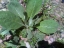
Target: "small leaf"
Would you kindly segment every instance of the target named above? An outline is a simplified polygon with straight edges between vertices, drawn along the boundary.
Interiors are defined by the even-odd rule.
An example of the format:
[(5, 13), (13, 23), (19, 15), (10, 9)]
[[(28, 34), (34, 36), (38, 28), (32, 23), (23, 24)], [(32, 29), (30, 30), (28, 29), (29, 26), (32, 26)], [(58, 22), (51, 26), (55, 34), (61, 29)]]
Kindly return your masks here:
[(32, 26), (34, 25), (34, 21), (31, 17), (29, 20), (29, 26), (33, 27)]
[(27, 29), (27, 38), (30, 39), (34, 36), (33, 35), (30, 29)]
[(19, 38), (18, 36), (14, 36), (13, 40), (16, 44), (17, 42), (18, 44)]
[(45, 20), (41, 22), (40, 21), (40, 26), (38, 27), (37, 28), (41, 31), (48, 34), (53, 33), (57, 31), (58, 27), (59, 24), (54, 20), (50, 19), (46, 20)]
[(17, 29), (22, 26), (22, 22), (20, 18), (17, 16), (15, 16), (15, 15), (8, 11), (0, 11), (0, 25), (1, 25), (7, 29)]
[(6, 35), (9, 31), (10, 30), (6, 30), (4, 31), (1, 33), (0, 33), (2, 36)]
[(27, 5), (26, 7), (28, 7), (26, 9), (28, 17), (33, 17), (37, 14), (38, 14), (41, 9), (42, 5), (42, 0), (30, 0)]
[(22, 5), (18, 2), (10, 2), (8, 5), (8, 7), (9, 11), (10, 11), (21, 18), (22, 18), (23, 21), (25, 18), (24, 14), (22, 13), (24, 13), (24, 9)]
[(24, 29), (20, 32), (19, 36), (23, 36), (21, 37), (26, 38), (27, 34), (26, 29)]
[(30, 39), (31, 39), (33, 35), (32, 34), (31, 32), (28, 32), (27, 38)]
[(26, 46), (24, 42), (25, 41), (20, 41), (21, 46)]
[(41, 33), (43, 32), (36, 31), (34, 34), (34, 35), (38, 40), (36, 41), (40, 41), (44, 39), (45, 34)]
[(40, 23), (40, 22), (42, 19), (42, 17), (38, 18), (36, 18), (35, 21), (35, 25), (39, 23)]
[(42, 4), (45, 5), (48, 3), (49, 3), (50, 0), (43, 0)]
[(4, 43), (6, 46), (7, 47), (16, 48), (17, 46), (13, 44), (8, 42), (4, 42)]

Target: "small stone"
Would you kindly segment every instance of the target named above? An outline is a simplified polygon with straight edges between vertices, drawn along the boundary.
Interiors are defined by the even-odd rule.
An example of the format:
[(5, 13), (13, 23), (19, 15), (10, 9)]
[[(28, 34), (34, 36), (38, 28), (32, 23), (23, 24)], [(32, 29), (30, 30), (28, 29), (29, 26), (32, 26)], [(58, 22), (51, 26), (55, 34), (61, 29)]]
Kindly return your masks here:
[(0, 43), (4, 42), (2, 41), (4, 40), (0, 39)]
[(55, 40), (54, 38), (50, 38), (48, 41), (49, 44), (53, 43)]
[(2, 9), (3, 8), (1, 3), (0, 5), (0, 9)]
[(61, 33), (61, 37), (64, 38), (64, 33)]

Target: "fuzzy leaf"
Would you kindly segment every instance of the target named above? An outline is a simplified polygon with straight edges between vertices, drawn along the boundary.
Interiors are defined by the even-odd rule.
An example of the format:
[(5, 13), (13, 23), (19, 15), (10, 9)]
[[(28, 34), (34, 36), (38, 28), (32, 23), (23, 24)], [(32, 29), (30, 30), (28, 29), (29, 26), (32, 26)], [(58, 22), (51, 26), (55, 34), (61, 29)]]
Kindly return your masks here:
[(1, 33), (0, 34), (3, 36), (7, 34), (8, 32), (9, 34), (9, 30), (6, 30)]
[(22, 26), (22, 22), (20, 18), (17, 16), (15, 16), (15, 15), (8, 11), (0, 11), (0, 25), (1, 25), (7, 29), (17, 29)]
[(13, 40), (16, 44), (17, 42), (18, 44), (19, 38), (18, 36), (14, 36)]
[(49, 19), (47, 20), (43, 20), (45, 21), (40, 22), (40, 27), (39, 25), (38, 29), (43, 32), (48, 34), (56, 32), (58, 28), (58, 24), (55, 20)]
[(36, 33), (34, 33), (34, 35), (37, 39), (37, 41), (40, 41), (44, 39), (45, 34), (41, 33), (43, 32), (36, 31)]
[(12, 47), (10, 48), (16, 48), (17, 46), (11, 43), (7, 42), (3, 43), (6, 45), (6, 48)]
[(25, 41), (20, 41), (21, 46), (26, 46), (24, 42)]
[(27, 8), (26, 9), (28, 17), (33, 17), (37, 14), (38, 14), (41, 9), (42, 5), (42, 0), (30, 0), (27, 5)]
[(10, 2), (8, 5), (8, 7), (9, 11), (10, 11), (21, 18), (22, 18), (23, 21), (25, 18), (24, 14), (22, 13), (24, 13), (24, 9), (22, 5), (21, 7), (21, 4), (18, 2)]
[(33, 36), (33, 35), (30, 29), (27, 29), (27, 39), (31, 39)]
[(26, 29), (23, 29), (19, 34), (19, 36), (21, 36), (25, 38), (27, 35)]
[(29, 26), (31, 26), (31, 28), (34, 24), (34, 19), (33, 21), (31, 17), (29, 20)]

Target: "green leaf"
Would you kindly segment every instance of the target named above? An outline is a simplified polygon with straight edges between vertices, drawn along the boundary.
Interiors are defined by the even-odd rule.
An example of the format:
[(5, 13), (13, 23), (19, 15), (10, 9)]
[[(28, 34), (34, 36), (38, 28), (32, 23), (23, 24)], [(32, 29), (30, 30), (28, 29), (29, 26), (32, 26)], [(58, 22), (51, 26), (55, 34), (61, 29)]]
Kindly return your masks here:
[(20, 41), (21, 46), (26, 46), (24, 42), (25, 41)]
[(44, 39), (45, 34), (41, 33), (43, 32), (36, 31), (34, 34), (34, 35), (37, 39), (37, 41), (40, 41)]
[(9, 47), (16, 48), (17, 46), (13, 44), (8, 42), (4, 42), (4, 43), (6, 46), (6, 48)]
[(14, 36), (13, 40), (16, 44), (17, 42), (18, 44), (19, 38), (18, 36)]
[(41, 26), (37, 27), (40, 31), (45, 33), (48, 34), (53, 33), (57, 31), (58, 27), (59, 24), (54, 20), (50, 19), (46, 20), (45, 20), (41, 22), (40, 21), (40, 25)]
[(51, 1), (49, 0), (43, 0), (42, 4), (45, 5)]
[(33, 35), (30, 29), (27, 29), (27, 39), (31, 39), (33, 36)]
[(0, 34), (3, 36), (7, 34), (8, 32), (9, 34), (9, 30), (6, 30), (1, 33)]
[(25, 18), (24, 14), (22, 13), (24, 13), (24, 9), (22, 5), (18, 2), (10, 2), (8, 5), (8, 7), (9, 11), (10, 11), (21, 18), (22, 18), (23, 21)]
[(0, 11), (0, 25), (1, 25), (7, 29), (17, 29), (22, 26), (22, 22), (20, 18), (17, 16), (15, 16), (15, 15), (8, 11)]
[(26, 10), (28, 17), (33, 17), (37, 14), (38, 14), (41, 9), (42, 5), (42, 0), (30, 0), (27, 5), (26, 8)]
[(32, 26), (34, 25), (34, 21), (31, 17), (29, 20), (29, 26), (33, 27)]
[(24, 29), (20, 32), (19, 36), (23, 36), (21, 37), (26, 38), (27, 34), (26, 29)]

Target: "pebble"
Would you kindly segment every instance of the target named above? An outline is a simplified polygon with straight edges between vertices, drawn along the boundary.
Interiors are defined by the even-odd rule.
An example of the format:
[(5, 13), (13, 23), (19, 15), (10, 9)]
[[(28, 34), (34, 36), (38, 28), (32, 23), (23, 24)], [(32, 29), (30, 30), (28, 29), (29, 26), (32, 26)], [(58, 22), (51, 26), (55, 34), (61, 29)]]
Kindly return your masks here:
[(0, 43), (4, 42), (2, 41), (4, 40), (0, 39)]
[(0, 11), (6, 11), (6, 5), (7, 5), (9, 0), (1, 0), (0, 3)]

